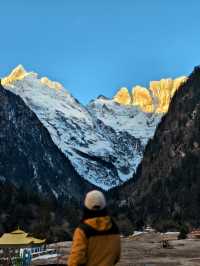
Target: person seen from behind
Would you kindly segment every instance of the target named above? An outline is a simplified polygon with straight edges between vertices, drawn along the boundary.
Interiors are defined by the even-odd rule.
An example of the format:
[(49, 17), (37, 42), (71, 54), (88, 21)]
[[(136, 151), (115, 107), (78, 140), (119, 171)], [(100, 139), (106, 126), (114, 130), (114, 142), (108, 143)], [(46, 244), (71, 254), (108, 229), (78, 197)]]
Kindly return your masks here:
[(68, 261), (68, 266), (114, 266), (119, 261), (121, 248), (120, 245), (120, 236), (119, 231), (117, 226), (113, 220), (108, 214), (105, 197), (103, 193), (94, 189), (87, 194), (84, 201), (83, 217), (80, 224), (76, 229), (74, 233), (71, 251)]

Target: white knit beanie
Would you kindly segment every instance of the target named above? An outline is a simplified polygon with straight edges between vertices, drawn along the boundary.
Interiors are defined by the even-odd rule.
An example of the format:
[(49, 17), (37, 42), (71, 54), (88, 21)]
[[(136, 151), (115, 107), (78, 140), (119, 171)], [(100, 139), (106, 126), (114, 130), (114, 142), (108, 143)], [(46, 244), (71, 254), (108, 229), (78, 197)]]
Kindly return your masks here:
[(85, 207), (89, 209), (90, 210), (101, 210), (105, 208), (106, 206), (106, 201), (105, 197), (103, 193), (97, 190), (93, 190), (93, 191), (88, 192), (86, 195), (84, 203)]

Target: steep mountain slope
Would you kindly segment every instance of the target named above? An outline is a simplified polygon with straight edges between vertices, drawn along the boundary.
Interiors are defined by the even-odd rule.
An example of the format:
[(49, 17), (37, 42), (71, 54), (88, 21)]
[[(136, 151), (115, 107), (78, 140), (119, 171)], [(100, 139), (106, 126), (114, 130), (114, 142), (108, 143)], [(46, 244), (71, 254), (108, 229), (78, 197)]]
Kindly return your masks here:
[(67, 159), (53, 142), (47, 130), (38, 119), (36, 115), (29, 109), (20, 97), (12, 93), (0, 86), (0, 126), (1, 130), (0, 135), (0, 179), (3, 181), (8, 180), (18, 187), (21, 186), (33, 190), (49, 197), (73, 198), (77, 200), (89, 189), (92, 187), (80, 177), (73, 167), (68, 159)]
[(196, 67), (186, 82), (181, 86), (179, 90), (175, 95), (172, 101), (168, 112), (163, 118), (156, 131), (154, 138), (147, 145), (142, 162), (138, 169), (136, 177), (138, 180), (135, 186), (130, 182), (118, 191), (120, 199), (127, 198), (127, 200), (121, 202), (122, 205), (130, 207), (130, 215), (132, 219), (149, 221), (151, 223), (157, 223), (162, 220), (170, 219), (178, 223), (187, 222), (199, 227), (200, 213), (200, 139), (200, 67)]
[[(148, 109), (149, 103), (146, 99), (147, 89), (143, 88), (136, 88), (130, 97), (128, 90), (120, 90), (115, 97), (111, 100), (101, 97), (92, 101), (85, 107), (81, 104), (68, 92), (63, 87), (60, 83), (51, 81), (47, 78), (39, 78), (38, 75), (32, 72), (26, 72), (22, 66), (18, 66), (10, 75), (2, 80), (2, 83), (5, 88), (20, 96), (26, 104), (36, 115), (49, 132), (53, 141), (71, 162), (76, 171), (85, 179), (98, 186), (106, 190), (112, 187), (120, 185), (125, 181), (131, 178), (142, 158), (145, 146), (149, 139), (153, 137), (155, 129), (163, 114), (158, 110), (157, 106), (163, 106), (164, 110), (168, 106), (174, 91), (177, 89), (176, 83), (165, 80), (157, 84), (155, 88), (151, 90), (151, 110)], [(130, 104), (121, 100), (127, 97), (127, 92), (130, 99)]]
[[(97, 100), (91, 101), (87, 107), (93, 117), (93, 120), (95, 124), (95, 128), (97, 132), (106, 138), (111, 147), (111, 150), (109, 155), (113, 162), (117, 170), (119, 176), (122, 181), (125, 181), (131, 178), (142, 158), (145, 145), (146, 145), (149, 139), (153, 137), (156, 127), (162, 116), (154, 113), (146, 113), (142, 112), (135, 107), (127, 105), (123, 105), (119, 104), (112, 100), (107, 99), (101, 96)], [(101, 150), (97, 147), (97, 152)]]

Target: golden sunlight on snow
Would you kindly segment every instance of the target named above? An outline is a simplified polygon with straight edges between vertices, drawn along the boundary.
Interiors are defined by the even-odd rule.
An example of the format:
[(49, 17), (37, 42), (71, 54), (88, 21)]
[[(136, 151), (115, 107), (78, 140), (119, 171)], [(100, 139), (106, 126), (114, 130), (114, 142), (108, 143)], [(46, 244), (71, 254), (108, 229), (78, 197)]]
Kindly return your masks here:
[(143, 110), (141, 111), (148, 112), (152, 112), (154, 111), (154, 107), (152, 98), (148, 89), (145, 88), (137, 85), (132, 90), (132, 105), (138, 106)]
[(162, 79), (159, 81), (154, 81), (150, 82), (150, 88), (149, 88), (152, 93), (153, 97), (155, 97), (156, 101), (156, 112), (159, 113), (164, 113), (168, 111), (169, 105), (173, 96), (176, 91), (185, 80), (186, 82), (186, 77), (180, 77), (174, 80), (170, 79)]
[(10, 75), (2, 79), (1, 82), (2, 85), (12, 85), (13, 82), (17, 80), (21, 80), (25, 78), (24, 77), (28, 74), (25, 69), (24, 69), (22, 65), (18, 65), (10, 74)]
[(41, 78), (41, 81), (42, 83), (50, 88), (58, 90), (60, 90), (64, 87), (58, 82), (52, 81), (47, 78), (48, 77), (45, 77)]
[(122, 104), (127, 105), (131, 104), (131, 97), (127, 88), (126, 87), (122, 87), (117, 93), (114, 97), (114, 100), (119, 103)]
[[(7, 77), (5, 77), (1, 80), (1, 84), (4, 86), (12, 86), (16, 80), (22, 80), (27, 76), (31, 74), (36, 75), (38, 74), (31, 72), (27, 72), (22, 65), (18, 65)], [(58, 82), (52, 81), (46, 77), (42, 77), (40, 80), (42, 84), (46, 85), (49, 88), (57, 90), (60, 90), (64, 87)]]
[(128, 90), (129, 89), (125, 88), (120, 89), (114, 97), (114, 101), (115, 101), (121, 104), (128, 105), (128, 104), (140, 107), (142, 111), (146, 112), (165, 113), (168, 111), (169, 105), (174, 94), (181, 84), (186, 81), (186, 77), (182, 76), (175, 79), (174, 80), (170, 79), (162, 79), (159, 81), (152, 81), (151, 80), (149, 89), (147, 89), (143, 87), (136, 85), (132, 90), (132, 94), (130, 95)]

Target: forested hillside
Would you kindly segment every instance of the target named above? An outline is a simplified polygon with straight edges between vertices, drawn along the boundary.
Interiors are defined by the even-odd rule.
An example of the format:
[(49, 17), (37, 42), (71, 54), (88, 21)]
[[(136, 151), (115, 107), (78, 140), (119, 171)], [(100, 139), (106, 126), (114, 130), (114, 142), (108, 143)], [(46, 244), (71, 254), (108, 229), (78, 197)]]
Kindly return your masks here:
[(172, 101), (168, 112), (163, 118), (157, 129), (154, 137), (148, 144), (144, 153), (144, 158), (138, 169), (137, 173), (134, 177), (135, 183), (130, 181), (126, 184), (118, 189), (113, 191), (112, 197), (118, 197), (120, 206), (122, 206), (121, 211), (132, 220), (135, 225), (146, 223), (159, 225), (166, 223), (176, 226), (185, 223), (195, 226), (199, 226), (200, 216), (200, 122), (200, 68), (196, 67), (188, 79), (176, 93)]

